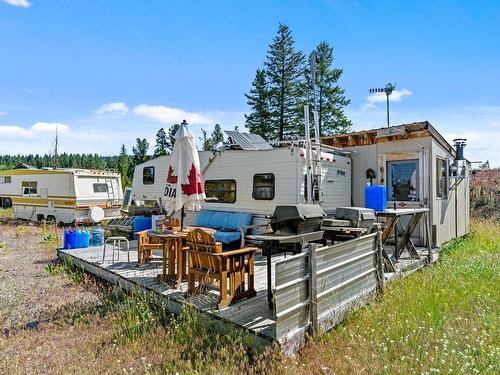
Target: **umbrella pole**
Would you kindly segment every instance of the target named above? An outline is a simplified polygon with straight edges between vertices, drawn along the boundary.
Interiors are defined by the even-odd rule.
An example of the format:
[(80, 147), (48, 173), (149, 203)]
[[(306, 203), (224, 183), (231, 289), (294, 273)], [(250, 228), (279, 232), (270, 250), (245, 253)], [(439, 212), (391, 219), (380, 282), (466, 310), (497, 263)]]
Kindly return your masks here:
[(185, 214), (184, 209), (185, 211), (184, 206), (182, 206), (181, 213), (181, 231), (183, 230), (184, 226), (184, 218)]

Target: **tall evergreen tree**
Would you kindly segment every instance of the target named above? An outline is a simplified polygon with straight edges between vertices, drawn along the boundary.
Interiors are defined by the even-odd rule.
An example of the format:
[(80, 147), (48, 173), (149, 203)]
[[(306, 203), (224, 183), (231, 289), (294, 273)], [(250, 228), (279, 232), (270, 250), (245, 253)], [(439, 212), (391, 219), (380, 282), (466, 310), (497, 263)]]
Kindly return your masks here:
[(148, 160), (149, 160), (149, 156), (147, 154), (149, 148), (149, 144), (145, 138), (142, 139), (138, 138), (136, 140), (136, 146), (132, 148), (134, 165), (136, 165), (144, 162)]
[(174, 124), (168, 129), (167, 134), (168, 135), (166, 147), (168, 151), (168, 153), (171, 153), (173, 149), (175, 142), (175, 135), (180, 126), (180, 124)]
[(128, 153), (124, 144), (122, 144), (117, 162), (117, 169), (121, 175), (122, 185), (123, 188), (127, 187), (125, 186), (130, 186), (131, 182), (129, 170), (130, 168), (130, 162)]
[(271, 122), (270, 109), (270, 99), (269, 92), (266, 81), (266, 72), (262, 69), (257, 69), (255, 78), (253, 82), (250, 90), (245, 96), (251, 111), (249, 115), (245, 114), (245, 125), (249, 130), (252, 133), (261, 135), (264, 139), (274, 139), (276, 133), (275, 124)]
[(286, 137), (293, 136), (298, 133), (298, 127), (300, 123), (300, 102), (301, 80), (305, 61), (303, 53), (295, 50), (294, 41), (288, 26), (280, 24), (278, 32), (269, 47), (264, 65), (267, 78), (270, 100), (270, 116), (272, 124), (276, 124), (278, 133), (272, 138), (282, 140)]
[(213, 150), (216, 145), (224, 141), (224, 136), (220, 125), (216, 124), (210, 136), (208, 136), (208, 132), (204, 129), (202, 129), (202, 137), (200, 137), (200, 141), (202, 142), (202, 150), (204, 151), (208, 151)]
[(223, 142), (224, 140), (224, 135), (223, 133), (220, 125), (216, 123), (213, 131), (211, 135), (211, 139), (213, 144), (213, 146), (216, 146), (218, 144)]
[(167, 139), (167, 135), (164, 129), (160, 128), (157, 133), (156, 136), (156, 144), (153, 156), (157, 157), (169, 154), (168, 147), (167, 149), (169, 140)]
[[(316, 58), (316, 103), (318, 114), (318, 119), (320, 136), (329, 135), (335, 133), (346, 133), (352, 125), (343, 112), (343, 108), (349, 104), (350, 100), (345, 97), (345, 90), (338, 85), (338, 81), (342, 75), (343, 69), (333, 68), (333, 49), (328, 42), (323, 41), (315, 48)], [(314, 98), (310, 63), (305, 67), (305, 79), (303, 85), (303, 92), (305, 101), (310, 105), (311, 115), (312, 120), (312, 114)]]

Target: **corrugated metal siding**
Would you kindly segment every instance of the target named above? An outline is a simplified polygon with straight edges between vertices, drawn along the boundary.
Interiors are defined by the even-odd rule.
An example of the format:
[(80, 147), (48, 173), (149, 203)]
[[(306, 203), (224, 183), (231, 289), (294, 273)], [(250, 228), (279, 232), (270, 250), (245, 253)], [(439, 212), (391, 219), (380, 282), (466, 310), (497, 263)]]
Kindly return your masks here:
[[(317, 276), (318, 314), (320, 326), (325, 330), (330, 328), (338, 322), (350, 307), (358, 302), (360, 298), (372, 292), (376, 287), (375, 253), (376, 249), (376, 234), (373, 234), (335, 245), (320, 248), (316, 250)], [(298, 332), (307, 330), (310, 323), (309, 318), (309, 253), (305, 253), (286, 258), (276, 263), (276, 274), (274, 296), (276, 325), (275, 337), (281, 342), (293, 336)]]

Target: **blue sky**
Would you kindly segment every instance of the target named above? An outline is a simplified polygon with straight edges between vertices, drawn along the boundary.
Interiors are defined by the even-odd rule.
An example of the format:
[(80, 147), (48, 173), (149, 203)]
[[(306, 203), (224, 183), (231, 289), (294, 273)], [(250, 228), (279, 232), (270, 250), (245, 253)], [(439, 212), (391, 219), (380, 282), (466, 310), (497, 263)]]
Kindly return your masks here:
[(130, 150), (137, 137), (146, 137), (153, 144), (156, 131), (186, 118), (198, 136), (203, 128), (210, 130), (217, 121), (225, 128), (243, 127), (243, 115), (248, 109), (243, 95), (249, 88), (256, 69), (262, 65), (268, 45), (276, 32), (279, 21), (290, 26), (298, 48), (308, 54), (320, 41), (327, 40), (334, 48), (335, 66), (345, 69), (341, 83), (352, 103), (345, 109), (356, 129), (376, 128), (385, 124), (385, 102), (369, 97), (368, 88), (396, 82), (398, 90), (392, 104), (392, 123), (428, 120), (449, 140), (459, 135), (470, 139), (466, 155), (473, 160), (488, 160), (499, 167), (500, 121), (500, 1), (156, 1), (0, 0), (0, 153), (44, 153), (50, 150), (55, 123), (61, 124), (61, 151), (116, 154), (123, 142)]

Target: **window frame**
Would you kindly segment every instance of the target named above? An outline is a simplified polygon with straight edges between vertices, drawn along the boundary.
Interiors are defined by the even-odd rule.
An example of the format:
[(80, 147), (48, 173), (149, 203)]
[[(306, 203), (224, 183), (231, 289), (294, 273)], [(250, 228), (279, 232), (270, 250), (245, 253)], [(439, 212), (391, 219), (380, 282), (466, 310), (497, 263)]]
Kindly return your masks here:
[[(153, 166), (145, 166), (147, 167), (143, 167), (142, 176), (143, 185), (153, 185), (155, 182), (155, 167)], [(145, 172), (147, 169), (150, 170), (152, 170), (152, 181), (150, 182), (146, 182), (145, 177)], [(151, 177), (150, 175), (149, 177)]]
[[(108, 184), (106, 183), (93, 183), (93, 189), (94, 193), (108, 193)], [(104, 186), (105, 188), (105, 190), (103, 191), (96, 190), (96, 186)]]
[(0, 184), (3, 184), (12, 183), (12, 177), (10, 176), (0, 176)]
[[(207, 185), (205, 184), (212, 182), (229, 182), (233, 184), (234, 184), (234, 190), (228, 190), (227, 191), (233, 192), (234, 191), (234, 200), (232, 201), (223, 201), (219, 200), (217, 195), (217, 200), (212, 200), (208, 198), (211, 198), (207, 196), (206, 202), (209, 203), (216, 203), (233, 204), (236, 202), (237, 196), (237, 183), (235, 179), (212, 179), (208, 180), (205, 180), (204, 185), (206, 196), (207, 194)], [(222, 192), (225, 192), (226, 190), (222, 190)]]
[[(386, 160), (385, 164), (386, 172), (385, 179), (386, 177), (387, 197), (386, 197), (388, 202), (403, 202), (416, 203), (420, 202), (422, 192), (420, 188), (420, 158), (409, 158), (407, 159), (396, 159)], [(415, 184), (416, 196), (414, 200), (410, 199), (400, 200), (402, 199), (393, 199), (394, 191), (392, 184), (392, 170), (391, 165), (403, 164), (404, 163), (414, 163), (416, 172), (415, 177)]]
[[(21, 195), (24, 197), (37, 197), (38, 195), (37, 181), (22, 181), (21, 184)], [(27, 189), (27, 193), (26, 194), (25, 189)]]
[[(253, 176), (252, 197), (253, 199), (258, 200), (274, 200), (275, 196), (276, 186), (276, 177), (274, 173), (257, 173)], [(254, 180), (259, 176), (272, 176), (272, 194), (270, 198), (262, 198), (256, 197), (256, 189), (261, 188), (270, 188), (267, 186), (257, 186), (255, 185), (256, 181)]]
[[(449, 188), (448, 177), (448, 164), (447, 159), (440, 157), (436, 157), (436, 161), (435, 165), (436, 169), (436, 176), (435, 174), (436, 182), (436, 199), (448, 199)], [(444, 180), (444, 186), (441, 190), (440, 180)], [(443, 166), (444, 168), (444, 175), (443, 172)]]

